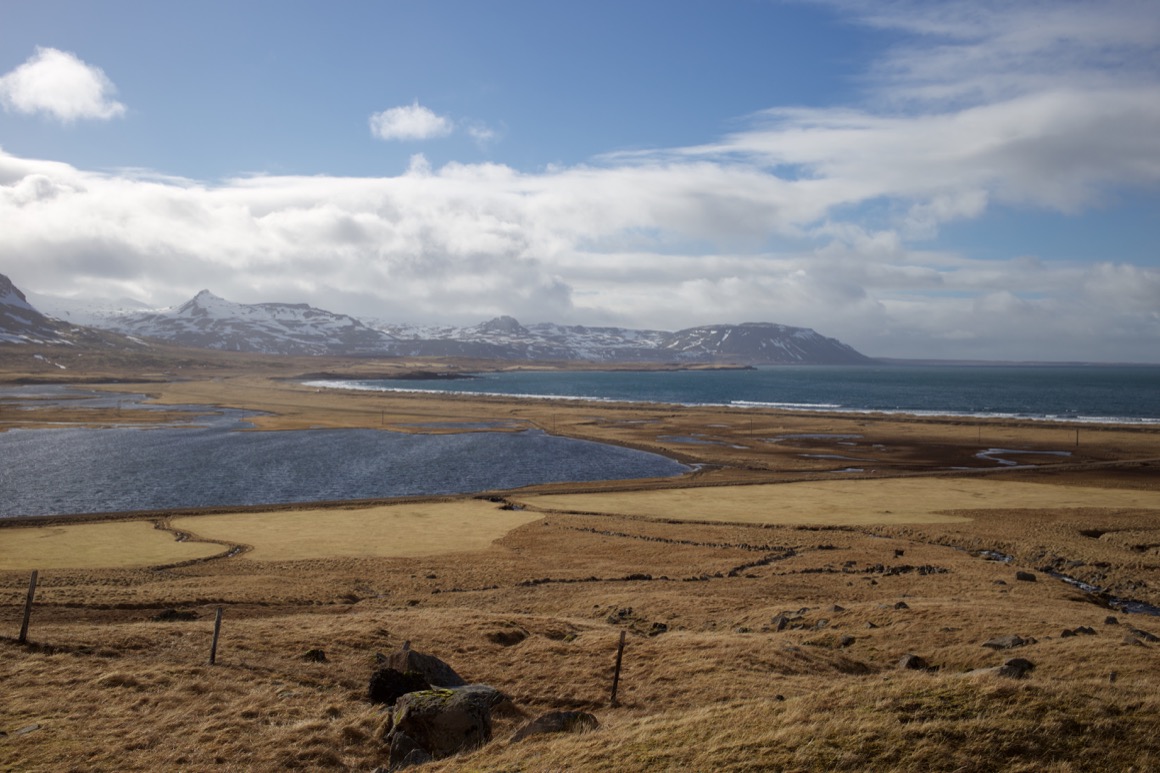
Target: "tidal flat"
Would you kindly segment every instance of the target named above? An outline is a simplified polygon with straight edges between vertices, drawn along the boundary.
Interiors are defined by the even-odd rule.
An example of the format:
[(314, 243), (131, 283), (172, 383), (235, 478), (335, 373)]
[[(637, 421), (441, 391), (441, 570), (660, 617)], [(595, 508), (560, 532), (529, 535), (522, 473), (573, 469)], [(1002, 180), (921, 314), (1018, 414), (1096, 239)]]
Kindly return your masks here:
[[(494, 740), (479, 750), (430, 764), (430, 770), (756, 770), (1146, 770), (1160, 768), (1160, 619), (1114, 605), (1124, 599), (1160, 607), (1160, 428), (1065, 424), (560, 401), (548, 404), (495, 397), (336, 393), (309, 388), (262, 371), (226, 369), (203, 377), (152, 383), (147, 391), (158, 406), (201, 404), (262, 412), (252, 421), (265, 430), (323, 427), (444, 432), (460, 426), (518, 427), (664, 454), (693, 468), (678, 478), (554, 483), (485, 495), (198, 509), (0, 522), (0, 675), (7, 697), (0, 709), (0, 767), (20, 770), (291, 769), (371, 770), (387, 763), (383, 708), (367, 701), (367, 683), (379, 654), (410, 645), (443, 658), (470, 681), (491, 684), (510, 697), (519, 713), (495, 718)], [(590, 711), (601, 723), (594, 732), (509, 743), (508, 737), (525, 719), (560, 708)], [(0, 426), (116, 423), (115, 406), (85, 415), (45, 406), (20, 413), (0, 411)], [(27, 644), (16, 643), (32, 568), (41, 569)], [(617, 706), (608, 701), (617, 640), (627, 633)], [(977, 456), (989, 447), (1024, 451), (1015, 467)], [(1001, 675), (996, 667), (1018, 656), (1035, 666), (1020, 680)], [(216, 666), (206, 665), (216, 609), (224, 616)], [(899, 668), (906, 655), (919, 655), (928, 668)], [(683, 436), (721, 441), (694, 445), (666, 440)], [(312, 648), (325, 651), (325, 663), (302, 660)], [(145, 553), (160, 544), (178, 555)]]

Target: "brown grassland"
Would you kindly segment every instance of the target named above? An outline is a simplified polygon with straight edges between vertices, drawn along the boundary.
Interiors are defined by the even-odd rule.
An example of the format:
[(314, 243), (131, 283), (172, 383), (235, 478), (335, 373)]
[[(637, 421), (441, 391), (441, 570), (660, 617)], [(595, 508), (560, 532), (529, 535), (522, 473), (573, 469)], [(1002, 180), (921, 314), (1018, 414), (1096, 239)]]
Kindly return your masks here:
[[(497, 718), (495, 740), (478, 750), (425, 766), (431, 770), (778, 770), (1027, 771), (1160, 770), (1160, 641), (1160, 618), (1108, 608), (1112, 596), (1160, 606), (1160, 428), (832, 414), (317, 391), (292, 379), (301, 373), (473, 369), (481, 363), (317, 361), (164, 351), (149, 358), (0, 350), (0, 381), (134, 381), (100, 388), (147, 392), (160, 403), (261, 409), (260, 430), (361, 426), (414, 432), (417, 424), (494, 421), (664, 453), (698, 467), (679, 479), (550, 485), (461, 497), (0, 521), (0, 770), (371, 770), (386, 763), (385, 710), (365, 699), (376, 653), (411, 645), (441, 657), (469, 680), (491, 684), (510, 696), (523, 716)], [(161, 414), (0, 402), (0, 430), (75, 423), (97, 426), (165, 419)], [(591, 710), (602, 725), (591, 733), (508, 742), (522, 718), (557, 709)], [(30, 568), (41, 570), (28, 643), (17, 644)], [(618, 707), (608, 701), (619, 632), (628, 631)], [(1036, 665), (1024, 680), (999, 676), (994, 669), (1010, 657), (1025, 657)], [(976, 455), (989, 447), (1026, 451), (1012, 469)], [(216, 666), (206, 663), (217, 607), (225, 610)], [(982, 644), (1013, 633), (1029, 643), (999, 652)], [(924, 657), (931, 670), (902, 670), (896, 664), (908, 652)], [(1048, 570), (1104, 589), (1095, 594), (1059, 579)], [(302, 659), (312, 647), (325, 650), (326, 663)], [(190, 614), (179, 620), (154, 619), (166, 609)]]

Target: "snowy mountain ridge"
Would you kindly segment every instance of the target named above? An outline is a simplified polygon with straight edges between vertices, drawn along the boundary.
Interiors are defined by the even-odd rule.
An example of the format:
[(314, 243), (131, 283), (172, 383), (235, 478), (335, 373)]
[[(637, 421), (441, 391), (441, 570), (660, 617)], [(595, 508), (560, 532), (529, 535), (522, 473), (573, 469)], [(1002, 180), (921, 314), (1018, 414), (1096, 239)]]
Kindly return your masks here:
[[(89, 325), (139, 338), (159, 340), (182, 346), (220, 350), (273, 354), (357, 356), (414, 356), (537, 361), (582, 361), (598, 363), (725, 363), (745, 365), (780, 364), (858, 364), (872, 361), (847, 345), (809, 329), (770, 323), (725, 324), (696, 327), (674, 332), (542, 323), (525, 325), (506, 315), (469, 327), (400, 324), (333, 313), (304, 304), (269, 303), (239, 304), (204, 290), (185, 303), (168, 309), (118, 311), (93, 304), (71, 311), (58, 305), (54, 312), (74, 320), (84, 318)], [(0, 295), (17, 316), (36, 317), (48, 323), (9, 282), (0, 286)], [(0, 325), (0, 340), (23, 340)]]
[(365, 354), (382, 353), (394, 340), (388, 334), (373, 330), (352, 317), (333, 313), (302, 304), (263, 303), (257, 304), (239, 304), (224, 299), (205, 289), (177, 308), (109, 316), (99, 321), (101, 326), (138, 337), (160, 339), (179, 345), (220, 350), (276, 354), (312, 355), (317, 354)]

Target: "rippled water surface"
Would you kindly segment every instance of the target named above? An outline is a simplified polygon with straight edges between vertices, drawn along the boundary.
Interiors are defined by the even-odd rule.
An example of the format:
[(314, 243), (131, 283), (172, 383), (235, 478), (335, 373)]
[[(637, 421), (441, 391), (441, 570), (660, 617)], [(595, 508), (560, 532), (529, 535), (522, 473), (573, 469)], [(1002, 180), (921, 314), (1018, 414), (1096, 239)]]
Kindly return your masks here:
[(536, 430), (429, 435), (367, 430), (244, 431), (244, 414), (229, 410), (211, 418), (199, 417), (194, 425), (151, 428), (11, 430), (0, 435), (0, 516), (17, 516), (313, 501), (477, 492), (549, 482), (618, 479), (677, 475), (689, 468), (665, 457), (613, 446), (550, 436)]

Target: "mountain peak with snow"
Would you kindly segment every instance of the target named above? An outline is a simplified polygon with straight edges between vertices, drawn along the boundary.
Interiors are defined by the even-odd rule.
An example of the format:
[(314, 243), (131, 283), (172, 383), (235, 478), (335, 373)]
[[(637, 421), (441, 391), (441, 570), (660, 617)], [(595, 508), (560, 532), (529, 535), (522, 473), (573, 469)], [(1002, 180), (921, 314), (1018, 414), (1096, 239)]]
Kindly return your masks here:
[[(642, 363), (763, 365), (778, 364), (858, 364), (872, 361), (845, 344), (807, 329), (766, 322), (710, 325), (672, 332), (604, 327), (567, 326), (548, 323), (525, 325), (505, 314), (471, 327), (395, 325), (337, 314), (301, 303), (235, 303), (204, 289), (183, 304), (165, 309), (98, 314), (89, 324), (137, 337), (158, 339), (182, 346), (230, 351), (296, 355), (458, 357), (474, 359), (611, 363)], [(23, 303), (24, 295), (0, 282), (0, 297), (14, 298), (13, 304)]]
[(179, 345), (228, 351), (299, 355), (338, 354), (382, 354), (394, 339), (381, 331), (377, 331), (349, 316), (336, 314), (304, 304), (263, 303), (259, 304), (242, 304), (227, 300), (205, 289), (183, 304), (168, 309), (117, 316), (108, 320), (106, 326), (131, 335), (165, 340)]
[(65, 335), (67, 326), (49, 319), (30, 304), (25, 295), (7, 276), (0, 274), (0, 342), (11, 343), (62, 343), (66, 341)]

